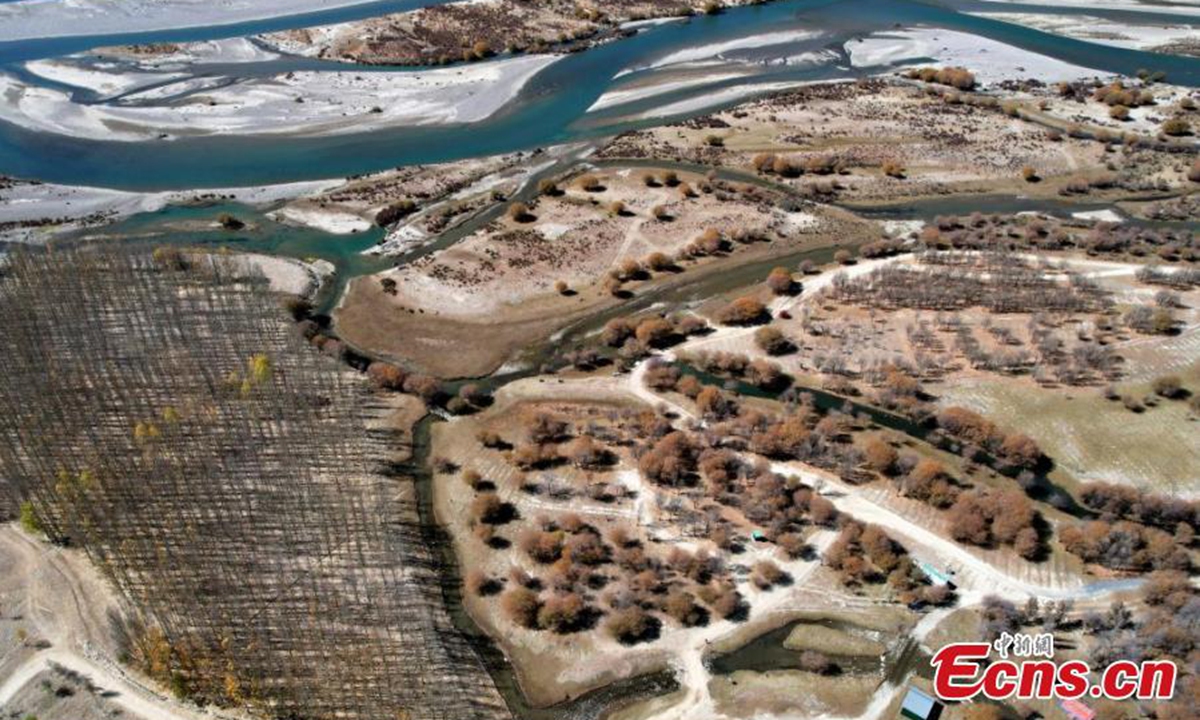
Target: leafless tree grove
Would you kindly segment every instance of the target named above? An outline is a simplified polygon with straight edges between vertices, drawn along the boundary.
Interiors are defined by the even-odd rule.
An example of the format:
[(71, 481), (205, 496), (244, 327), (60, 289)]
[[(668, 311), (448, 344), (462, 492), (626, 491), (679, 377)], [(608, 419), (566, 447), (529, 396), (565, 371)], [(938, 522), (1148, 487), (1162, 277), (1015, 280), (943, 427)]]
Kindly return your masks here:
[(0, 398), (0, 492), (14, 506), (28, 507), (51, 538), (81, 546), (128, 602), (131, 658), (182, 696), (219, 704), (247, 706), (272, 718), (500, 718), (508, 713), (476, 654), (450, 622), (439, 586), (437, 564), (424, 544), (412, 502), (397, 500), (399, 481), (380, 473), (388, 436), (363, 424), (373, 405), (364, 384), (312, 350), (286, 321), (260, 279), (235, 278), (202, 259), (156, 258), (120, 251), (61, 250), (35, 254), (13, 254), (0, 282), (0, 315), (8, 333)]

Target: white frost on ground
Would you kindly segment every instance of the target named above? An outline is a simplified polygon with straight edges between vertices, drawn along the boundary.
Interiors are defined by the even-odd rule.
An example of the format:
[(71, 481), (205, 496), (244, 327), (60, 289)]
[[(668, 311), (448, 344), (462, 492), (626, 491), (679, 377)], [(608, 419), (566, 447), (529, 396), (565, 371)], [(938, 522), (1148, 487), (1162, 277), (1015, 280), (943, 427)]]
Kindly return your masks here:
[(1033, 28), (1042, 31), (1095, 43), (1131, 49), (1146, 50), (1173, 42), (1188, 41), (1200, 41), (1200, 9), (1196, 9), (1195, 24), (1175, 23), (1168, 25), (1147, 25), (1122, 23), (1093, 16), (997, 12), (971, 13), (982, 17)]
[(122, 94), (140, 87), (185, 77), (182, 73), (107, 72), (102, 65), (94, 67), (81, 65), (66, 61), (55, 59), (31, 61), (25, 64), (26, 69), (37, 76), (56, 82), (93, 91), (102, 96), (108, 96)]
[[(1040, 4), (1044, 6), (1078, 7), (1108, 11), (1129, 11), (1190, 16), (1200, 15), (1200, 0), (1175, 0), (1171, 2), (1141, 2), (1137, 0), (1049, 0)], [(998, 13), (1007, 3), (1028, 4), (1028, 0), (982, 0), (982, 4), (994, 6)]]
[(1123, 221), (1123, 217), (1118, 213), (1111, 209), (1106, 209), (1102, 210), (1098, 210), (1072, 213), (1072, 217), (1079, 219), (1118, 223)]
[(912, 233), (921, 231), (925, 225), (924, 220), (914, 219), (912, 220), (887, 220), (880, 222), (883, 230), (889, 237), (900, 237), (907, 236)]
[(362, 4), (370, 0), (37, 0), (19, 0), (15, 2), (0, 3), (0, 41), (36, 38), (113, 34), (194, 27), (217, 26)]
[(321, 192), (343, 183), (341, 179), (300, 182), (268, 186), (202, 190), (157, 192), (149, 193), (46, 183), (17, 183), (12, 187), (0, 190), (0, 223), (12, 223), (46, 221), (44, 225), (23, 228), (17, 227), (0, 233), (0, 242), (38, 242), (50, 238), (61, 231), (77, 227), (83, 218), (100, 217), (109, 222), (138, 213), (156, 211), (170, 204), (186, 203), (200, 197), (218, 195), (233, 201), (251, 205), (264, 205)]
[(664, 24), (687, 21), (688, 17), (662, 17), (660, 18), (653, 18), (641, 20), (626, 21), (620, 25), (620, 29), (638, 29), (662, 25)]
[(222, 265), (233, 273), (260, 274), (268, 280), (270, 288), (273, 292), (308, 297), (314, 295), (324, 280), (332, 271), (332, 266), (326, 261), (311, 263), (292, 258), (255, 253), (235, 253), (233, 254), (212, 254), (208, 255), (212, 262)]
[(84, 105), (73, 103), (67, 93), (50, 88), (32, 86), (11, 75), (0, 74), (0, 119), (34, 130), (92, 139), (141, 141), (166, 135), (267, 134), (323, 135), (363, 131), (404, 124), (469, 123), (491, 116), (516, 96), (527, 81), (561, 56), (536, 55), (500, 60), (458, 68), (397, 72), (298, 72), (267, 78), (252, 78), (196, 96), (170, 106)]
[(196, 63), (201, 64), (262, 62), (280, 58), (279, 54), (263, 48), (247, 38), (229, 38), (217, 40), (181, 44), (177, 52), (155, 56), (144, 61), (151, 65), (163, 63)]
[(939, 65), (963, 66), (972, 71), (981, 84), (989, 84), (1008, 79), (1034, 78), (1045, 82), (1086, 78), (1101, 75), (1098, 71), (1067, 63), (992, 40), (966, 33), (941, 29), (918, 28), (883, 32), (845, 43), (845, 48), (855, 68), (867, 68), (883, 66), (920, 58), (929, 58)]
[(738, 50), (745, 50), (794, 43), (815, 38), (821, 35), (821, 32), (801, 30), (790, 30), (749, 36), (727, 41), (689, 48), (671, 53), (655, 61), (647, 67), (655, 68), (713, 58), (723, 58), (726, 53)]
[[(181, 70), (193, 65), (256, 63), (279, 59), (281, 55), (245, 37), (234, 37), (221, 39), (170, 44), (149, 50), (145, 47), (120, 46), (102, 47), (83, 53), (70, 54), (58, 62), (73, 63), (98, 58), (108, 61), (120, 60), (143, 71), (168, 71)], [(104, 63), (99, 63), (100, 67), (105, 67)]]
[(760, 94), (790, 89), (813, 83), (812, 81), (795, 81), (789, 82), (763, 83), (729, 87), (699, 96), (660, 106), (634, 116), (634, 119), (644, 119), (666, 117), (673, 115), (696, 112), (720, 105), (733, 102)]
[(357, 215), (349, 212), (310, 206), (301, 206), (289, 205), (274, 213), (274, 219), (316, 228), (332, 234), (348, 234), (356, 232), (363, 232), (372, 228), (372, 223)]
[(622, 89), (606, 91), (587, 111), (596, 111), (686, 89), (710, 84), (741, 77), (744, 73), (719, 73), (705, 76), (674, 80), (663, 78), (661, 82), (653, 83), (639, 83)]

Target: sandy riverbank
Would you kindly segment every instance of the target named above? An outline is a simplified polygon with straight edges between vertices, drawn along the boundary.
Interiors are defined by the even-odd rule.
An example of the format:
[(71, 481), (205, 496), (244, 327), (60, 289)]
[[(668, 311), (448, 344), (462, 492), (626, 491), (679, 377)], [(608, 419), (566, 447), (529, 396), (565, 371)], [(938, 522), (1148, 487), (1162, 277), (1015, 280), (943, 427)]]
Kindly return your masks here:
[[(0, 74), (0, 118), (32, 130), (99, 140), (141, 141), (176, 137), (230, 134), (253, 135), (332, 135), (394, 126), (476, 122), (490, 116), (512, 100), (535, 74), (557, 60), (558, 56), (526, 56), (463, 67), (413, 72), (297, 72), (269, 77), (240, 80), (223, 87), (194, 93), (190, 80), (179, 81), (179, 92), (170, 103), (169, 85), (155, 89), (154, 104), (136, 105), (118, 101), (86, 105), (74, 102), (69, 93), (53, 88), (33, 86), (11, 75)], [(143, 100), (136, 92), (125, 99)], [(89, 76), (88, 83), (101, 82)]]
[[(1196, 8), (1196, 17), (1181, 16), (1178, 23), (1158, 25), (1134, 24), (1085, 15), (1064, 15), (1003, 12), (971, 13), (984, 17), (1090, 42), (1137, 50), (1168, 51), (1193, 45), (1200, 52), (1200, 8)], [(1155, 12), (1158, 6), (1151, 6)]]
[(971, 34), (941, 29), (918, 28), (882, 32), (846, 43), (845, 48), (855, 68), (882, 67), (919, 59), (932, 59), (936, 64), (966, 67), (974, 73), (978, 82), (986, 86), (1009, 79), (1035, 79), (1045, 82), (1074, 80), (1105, 75), (1099, 71), (1074, 65)]
[(73, 0), (69, 3), (56, 0), (19, 0), (0, 4), (0, 42), (36, 38), (112, 34), (222, 25), (365, 4), (368, 0), (125, 0), (119, 3), (108, 0)]
[(89, 187), (9, 180), (0, 182), (0, 242), (41, 242), (52, 238), (62, 232), (105, 224), (139, 213), (157, 211), (169, 205), (204, 201), (219, 197), (225, 200), (253, 205), (269, 204), (320, 192), (340, 185), (343, 181), (337, 179), (294, 183), (271, 186), (146, 193)]

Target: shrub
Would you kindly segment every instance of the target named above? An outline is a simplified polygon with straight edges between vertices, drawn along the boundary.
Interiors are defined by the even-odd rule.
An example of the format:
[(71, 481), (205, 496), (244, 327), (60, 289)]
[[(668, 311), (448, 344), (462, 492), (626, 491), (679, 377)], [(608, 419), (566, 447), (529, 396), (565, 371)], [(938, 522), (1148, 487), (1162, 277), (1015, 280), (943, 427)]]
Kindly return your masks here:
[(564, 557), (575, 563), (590, 566), (600, 565), (608, 562), (610, 555), (610, 550), (595, 532), (589, 529), (571, 536), (566, 542), (564, 548)]
[(751, 573), (751, 580), (759, 589), (766, 590), (781, 582), (785, 576), (784, 572), (773, 562), (769, 560), (761, 560), (755, 564)]
[(509, 207), (508, 214), (513, 221), (520, 223), (525, 223), (530, 222), (536, 218), (531, 214), (530, 209), (526, 204), (520, 202), (516, 202)]
[(520, 546), (522, 550), (538, 563), (547, 564), (557, 561), (562, 555), (564, 544), (564, 534), (560, 531), (545, 531), (529, 530), (521, 534), (520, 541)]
[(508, 618), (518, 625), (532, 630), (538, 627), (538, 614), (540, 607), (540, 602), (537, 593), (525, 587), (518, 586), (509, 590), (501, 597), (502, 608)]
[(586, 614), (586, 606), (582, 598), (573, 592), (553, 596), (547, 600), (537, 612), (537, 626), (543, 629), (547, 629), (560, 633), (567, 633), (579, 629), (580, 625)]
[(717, 320), (723, 324), (732, 325), (749, 325), (764, 322), (769, 319), (765, 305), (754, 297), (744, 296), (733, 301), (717, 313)]
[(531, 415), (527, 421), (526, 428), (530, 441), (537, 443), (542, 443), (558, 441), (566, 436), (569, 428), (568, 423), (556, 415), (546, 412), (539, 411)]
[(424, 375), (409, 375), (404, 380), (404, 392), (418, 396), (428, 403), (433, 403), (442, 393), (442, 386), (440, 381), (436, 378)]
[(482, 475), (476, 469), (465, 469), (462, 473), (462, 478), (465, 484), (473, 490), (477, 490), (483, 481)]
[(477, 570), (472, 570), (467, 575), (465, 584), (470, 592), (478, 596), (486, 596), (496, 594), (502, 588), (502, 583), (498, 580), (489, 576), (481, 571)]
[(770, 170), (781, 177), (790, 178), (800, 176), (803, 172), (803, 167), (795, 163), (789, 158), (782, 156), (772, 156)]
[(656, 628), (653, 618), (639, 607), (629, 607), (612, 613), (605, 625), (606, 630), (612, 637), (625, 644), (633, 644), (650, 638)]
[(406, 377), (406, 373), (398, 367), (389, 363), (381, 361), (374, 361), (369, 366), (367, 372), (368, 378), (378, 387), (389, 390), (399, 391), (403, 389)]
[(885, 475), (894, 471), (898, 457), (898, 453), (890, 444), (880, 437), (872, 437), (865, 444), (863, 449), (865, 462), (870, 469)]
[(884, 175), (898, 179), (901, 179), (905, 177), (905, 168), (899, 163), (895, 161), (886, 161), (881, 165), (881, 170)]
[(1167, 120), (1161, 125), (1161, 129), (1164, 134), (1170, 136), (1183, 136), (1191, 133), (1191, 128), (1190, 124), (1185, 118), (1175, 117)]
[(487, 492), (479, 495), (472, 501), (471, 512), (472, 516), (482, 523), (491, 525), (500, 524), (508, 520), (511, 515), (511, 507), (501, 501), (495, 493)]
[(658, 272), (662, 272), (671, 270), (675, 268), (675, 264), (673, 260), (663, 252), (654, 252), (646, 257), (645, 264), (652, 270)]
[(599, 192), (605, 189), (599, 178), (597, 176), (590, 174), (585, 174), (579, 178), (578, 183), (580, 188), (587, 192)]
[(976, 81), (974, 75), (964, 67), (946, 67), (941, 69), (926, 67), (912, 70), (908, 74), (909, 78), (946, 85), (962, 90), (969, 90), (975, 87)]
[(1024, 166), (1021, 171), (1022, 177), (1026, 182), (1034, 183), (1039, 181), (1040, 177), (1037, 172), (1036, 169), (1031, 166)]
[(664, 611), (671, 617), (685, 627), (691, 627), (701, 624), (705, 618), (705, 614), (702, 608), (697, 604), (693, 595), (683, 589), (676, 589), (670, 593), (664, 603)]
[(384, 208), (377, 213), (375, 219), (376, 224), (381, 227), (387, 227), (394, 224), (408, 215), (413, 213), (416, 209), (415, 203), (409, 199), (403, 199)]
[(790, 295), (794, 293), (796, 288), (796, 284), (790, 271), (782, 267), (776, 267), (770, 271), (765, 282), (771, 290), (777, 295)]
[(762, 327), (755, 331), (754, 339), (757, 345), (765, 352), (771, 355), (783, 355), (793, 350), (794, 346), (791, 342), (782, 332), (775, 328), (771, 327)]
[(1173, 399), (1183, 397), (1184, 392), (1181, 380), (1178, 376), (1170, 375), (1160, 377), (1155, 379), (1152, 384), (1152, 388), (1155, 393), (1166, 398)]
[(42, 531), (42, 526), (32, 502), (27, 501), (20, 503), (19, 512), (19, 522), (22, 528), (27, 532), (31, 534), (40, 534)]

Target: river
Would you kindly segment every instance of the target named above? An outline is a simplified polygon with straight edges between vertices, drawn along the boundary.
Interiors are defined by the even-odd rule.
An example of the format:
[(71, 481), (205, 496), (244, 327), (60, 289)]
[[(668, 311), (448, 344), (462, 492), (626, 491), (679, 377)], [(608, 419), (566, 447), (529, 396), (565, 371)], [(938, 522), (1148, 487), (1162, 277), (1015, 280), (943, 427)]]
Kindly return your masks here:
[[(960, 12), (981, 5), (971, 0), (942, 5), (904, 0), (782, 0), (768, 5), (739, 8), (720, 15), (658, 25), (627, 38), (563, 58), (540, 72), (502, 112), (475, 124), (431, 127), (403, 127), (335, 137), (208, 137), (156, 142), (104, 142), (35, 132), (0, 122), (0, 173), (68, 184), (151, 190), (246, 186), (360, 174), (406, 164), (439, 162), (603, 137), (628, 129), (664, 122), (662, 118), (634, 120), (628, 116), (739, 85), (849, 78), (865, 72), (851, 67), (843, 47), (847, 40), (898, 26), (924, 25), (966, 32), (1106, 73), (1132, 74), (1142, 68), (1165, 71), (1173, 83), (1200, 87), (1200, 59), (1139, 52), (1065, 38)], [(275, 223), (261, 209), (219, 204), (173, 208), (137, 216), (105, 229), (101, 236), (229, 247), (334, 262), (338, 280), (325, 290), (323, 306), (328, 309), (348, 279), (399, 261), (361, 255), (382, 236), (379, 229), (346, 237)], [(0, 43), (0, 69), (27, 78), (22, 63), (80, 52), (100, 45), (208, 40), (349, 20), (439, 3), (435, 0), (388, 0), (315, 13), (217, 26), (99, 36), (89, 35)], [(662, 71), (649, 66), (672, 53), (793, 29), (821, 31), (819, 35), (761, 49), (748, 44), (738, 55), (738, 63), (760, 61), (751, 77), (723, 80), (600, 111), (588, 111), (603, 93)], [(476, 645), (509, 705), (522, 718), (595, 718), (632, 699), (669, 692), (677, 685), (667, 673), (620, 682), (563, 705), (536, 711), (524, 702), (508, 662), (462, 611), (456, 573), (447, 570), (443, 589), (456, 625)], [(667, 290), (647, 292), (631, 303), (576, 323), (559, 338), (531, 349), (524, 359), (533, 368), (585, 337), (611, 317), (655, 305), (678, 306), (757, 281), (774, 265), (829, 261), (833, 249), (819, 249), (763, 261)], [(1008, 197), (977, 201), (938, 201), (864, 210), (882, 217), (928, 219), (937, 214), (973, 211), (1071, 210)], [(425, 530), (451, 571), (456, 558), (431, 514), (427, 418), (416, 430), (414, 460), (406, 471), (417, 480)], [(1006, 10), (1178, 22), (1177, 15), (1012, 4)], [(333, 64), (287, 58), (220, 69), (251, 77), (299, 68), (322, 69)], [(758, 651), (777, 645), (790, 625), (717, 662), (728, 670), (761, 663)], [(919, 435), (924, 429), (867, 406), (854, 406), (881, 424)], [(486, 213), (400, 262), (451, 243), (489, 217)], [(221, 212), (231, 212), (249, 224), (241, 231), (211, 230), (211, 221)], [(770, 64), (777, 57), (827, 51), (828, 61), (815, 64)], [(888, 664), (902, 676), (916, 666), (919, 655), (907, 650)], [(771, 654), (768, 665), (788, 666), (791, 654)], [(495, 387), (526, 373), (491, 378), (487, 384)], [(818, 394), (819, 399), (842, 406), (846, 399)], [(361, 72), (387, 72), (395, 69), (361, 68)]]
[[(250, 186), (365, 173), (400, 165), (441, 162), (605, 136), (625, 130), (662, 122), (663, 118), (629, 119), (629, 114), (685, 100), (694, 100), (736, 85), (788, 83), (858, 77), (867, 71), (850, 66), (843, 47), (847, 40), (883, 30), (920, 25), (961, 31), (1105, 73), (1135, 74), (1141, 68), (1164, 71), (1173, 83), (1200, 87), (1200, 59), (1143, 52), (1070, 39), (1020, 26), (960, 13), (949, 7), (908, 0), (780, 0), (771, 4), (734, 8), (721, 14), (648, 27), (634, 36), (564, 57), (539, 72), (503, 110), (472, 124), (391, 127), (370, 132), (324, 137), (253, 137), (224, 135), (141, 142), (99, 141), (39, 132), (0, 122), (0, 173), (68, 184), (148, 190)], [(673, 54), (796, 30), (796, 40), (758, 48), (751, 41), (717, 59), (713, 73), (729, 62), (754, 71), (749, 76), (696, 86), (609, 111), (588, 112), (605, 91), (661, 71), (654, 63)], [(120, 42), (161, 42), (225, 36), (312, 22), (305, 17), (210, 28), (140, 33), (135, 37), (113, 36), (32, 41), (0, 45), (0, 68), (13, 72), (16, 62), (81, 50), (86, 45)], [(251, 75), (286, 68), (289, 59), (244, 64), (242, 72)], [(360, 16), (370, 6), (357, 6), (322, 14), (322, 21)], [(1180, 16), (1133, 13), (1138, 19), (1180, 22)], [(1131, 15), (1097, 10), (1091, 15)], [(805, 56), (805, 62), (780, 61)], [(690, 109), (668, 119), (698, 112)], [(383, 3), (397, 8), (411, 3)], [(823, 51), (823, 61), (812, 60)]]

